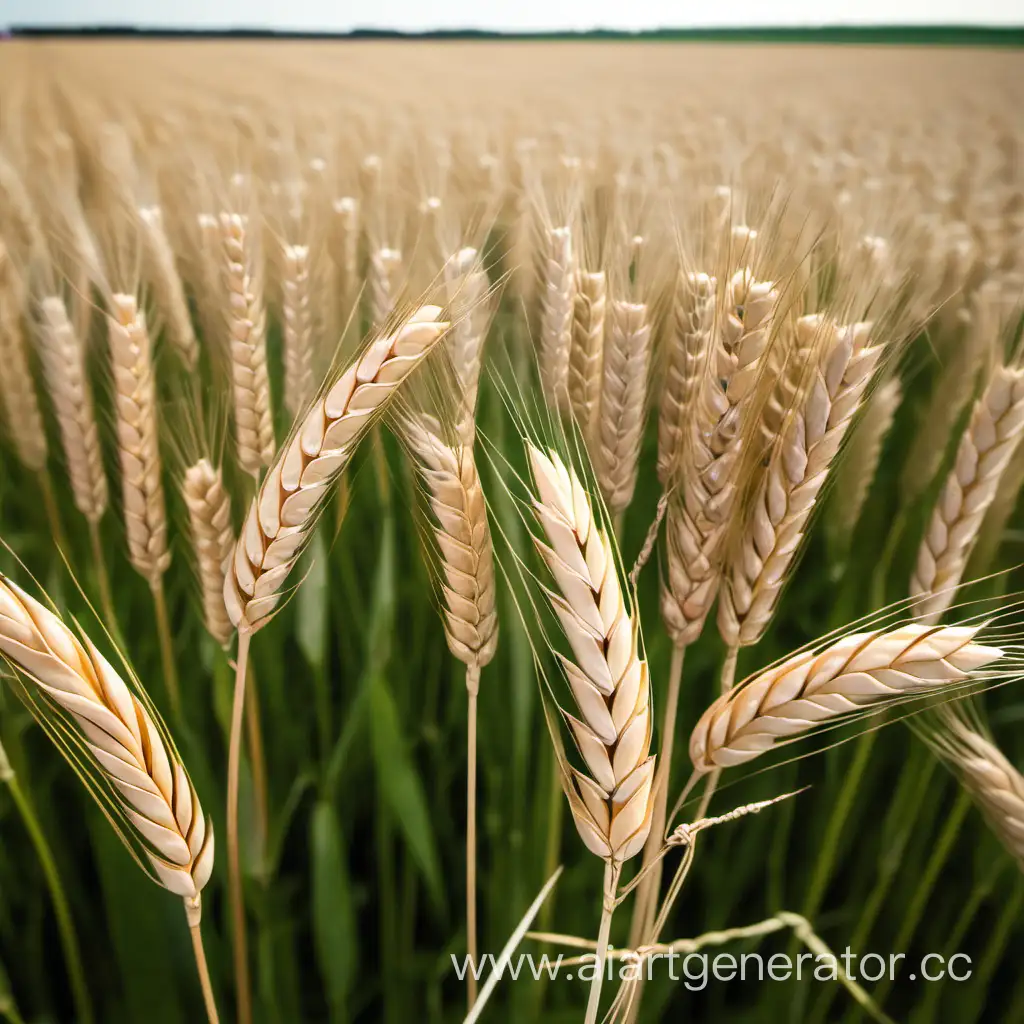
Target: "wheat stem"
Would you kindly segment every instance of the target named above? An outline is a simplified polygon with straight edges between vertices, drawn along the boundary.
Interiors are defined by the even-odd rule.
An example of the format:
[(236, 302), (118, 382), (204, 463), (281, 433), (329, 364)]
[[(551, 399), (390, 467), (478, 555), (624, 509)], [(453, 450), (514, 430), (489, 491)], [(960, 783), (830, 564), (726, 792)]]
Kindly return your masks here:
[(173, 647), (173, 641), (162, 579), (158, 577), (151, 585), (161, 657), (163, 675), (169, 698), (172, 712), (176, 720), (180, 720), (182, 712), (180, 688)]
[(7, 757), (4, 747), (0, 742), (0, 781), (6, 785), (35, 851), (49, 891), (70, 981), (77, 1020), (83, 1024), (90, 1024), (95, 1018), (81, 957), (80, 947), (66, 896), (52, 851), (35, 811)]
[(228, 758), (226, 828), (228, 854), (228, 883), (234, 954), (234, 966), (237, 1006), (237, 1019), (240, 1024), (251, 1024), (252, 1018), (244, 900), (239, 851), (238, 818), (238, 800), (242, 733), (248, 660), (251, 632), (245, 628), (238, 631), (238, 639)]
[(597, 941), (595, 971), (591, 984), (585, 1020), (585, 1024), (597, 1024), (605, 961), (607, 956), (611, 923), (615, 905), (615, 897), (621, 866), (619, 862), (609, 859), (605, 863), (602, 899), (602, 909)]
[(248, 666), (247, 699), (245, 706), (245, 720), (250, 767), (252, 779), (255, 819), (255, 829), (261, 854), (265, 857), (269, 823), (269, 812), (267, 778), (259, 699), (254, 667), (250, 662)]
[(478, 957), (476, 882), (477, 864), (477, 810), (476, 806), (477, 746), (477, 711), (480, 669), (479, 665), (469, 664), (466, 668), (466, 682), (468, 698), (467, 748), (466, 881), (467, 950), (471, 967), (467, 973), (468, 989), (467, 993), (468, 1007), (471, 1011), (477, 997), (477, 982), (474, 971)]
[(99, 523), (91, 520), (88, 525), (93, 565), (96, 573), (100, 604), (107, 630), (115, 634), (119, 633), (108, 569), (99, 529)]
[(219, 1018), (212, 989), (202, 936), (200, 921), (189, 922), (190, 932), (198, 976), (203, 996), (207, 1017), (209, 1024), (219, 1024)]
[(63, 529), (62, 522), (49, 474), (44, 469), (39, 471), (37, 477), (51, 534), (54, 544), (60, 551), (67, 552), (68, 548)]

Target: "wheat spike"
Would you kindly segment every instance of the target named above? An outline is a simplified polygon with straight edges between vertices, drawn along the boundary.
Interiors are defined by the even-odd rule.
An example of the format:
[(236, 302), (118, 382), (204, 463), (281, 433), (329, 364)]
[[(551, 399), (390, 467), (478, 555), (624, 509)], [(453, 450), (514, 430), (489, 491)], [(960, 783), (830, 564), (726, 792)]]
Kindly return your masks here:
[(134, 296), (116, 293), (111, 296), (108, 332), (113, 373), (117, 439), (121, 477), (123, 508), (131, 564), (153, 585), (157, 585), (170, 563), (159, 444), (155, 385), (149, 337), (145, 315), (138, 307)]
[(458, 379), (459, 403), (456, 432), (463, 446), (471, 448), (475, 439), (476, 427), (476, 404), (483, 359), (483, 347), (489, 323), (489, 312), (486, 302), (488, 287), (487, 276), (480, 264), (477, 250), (467, 246), (450, 258), (444, 267), (448, 289), (449, 307), (452, 312), (452, 326), (449, 333), (454, 367)]
[(640, 446), (644, 427), (648, 369), (651, 349), (651, 328), (646, 304), (612, 299), (605, 339), (598, 433), (599, 443), (595, 468), (602, 491), (609, 508), (615, 515), (624, 511), (631, 502), (636, 483)]
[(984, 814), (996, 836), (1014, 858), (1024, 865), (1024, 777), (990, 738), (973, 728), (953, 713), (942, 713), (942, 730), (933, 740), (940, 752), (951, 764), (965, 787)]
[(152, 866), (154, 881), (186, 900), (191, 922), (198, 922), (202, 889), (209, 879), (214, 859), (214, 838), (189, 777), (149, 709), (132, 692), (114, 668), (84, 635), (80, 641), (59, 617), (8, 580), (0, 577), (0, 651), (51, 701), (62, 709), (81, 736), (82, 745), (96, 762)]
[(658, 476), (663, 485), (668, 483), (678, 465), (685, 428), (685, 416), (691, 406), (710, 344), (715, 317), (716, 279), (706, 274), (679, 272), (673, 296), (672, 329), (668, 338), (669, 351), (665, 369), (666, 375), (661, 394), (658, 424)]
[(232, 525), (230, 499), (223, 486), (221, 472), (204, 457), (184, 471), (182, 493), (187, 506), (201, 592), (204, 620), (207, 630), (218, 643), (226, 647), (230, 641), (234, 628), (228, 617), (224, 601), (225, 568), (231, 556), (236, 541)]
[(329, 235), (329, 252), (337, 272), (337, 289), (342, 311), (346, 313), (352, 308), (359, 285), (358, 246), (360, 233), (359, 200), (351, 196), (344, 196), (332, 202), (332, 220)]
[(541, 382), (545, 398), (551, 408), (564, 408), (568, 400), (567, 392), (572, 341), (575, 281), (575, 267), (571, 232), (568, 227), (558, 227), (548, 230), (546, 255), (544, 263), (539, 359)]
[(497, 647), (498, 629), (495, 601), (495, 577), (492, 545), (485, 501), (471, 448), (462, 444), (448, 445), (442, 437), (439, 424), (430, 417), (419, 416), (404, 425), (405, 438), (417, 460), (417, 466), (429, 493), (430, 505), (436, 521), (435, 535), (440, 554), (441, 588), (445, 606), (445, 629), (449, 648), (454, 656), (472, 668), (481, 669), (491, 660)]
[(198, 344), (192, 324), (187, 301), (172, 249), (164, 228), (162, 211), (157, 205), (139, 208), (139, 216), (142, 227), (143, 250), (148, 267), (147, 277), (153, 288), (157, 306), (165, 319), (167, 335), (189, 371), (195, 370), (198, 362)]
[(86, 351), (69, 318), (63, 298), (57, 295), (43, 297), (40, 304), (39, 350), (45, 379), (51, 397), (58, 426), (73, 497), (76, 506), (89, 522), (96, 523), (102, 518), (108, 504), (108, 489), (93, 402), (86, 364)]
[(29, 356), (22, 325), (23, 291), (9, 254), (0, 240), (0, 374), (0, 396), (8, 432), (17, 457), (28, 470), (41, 471), (45, 468), (47, 456), (46, 436), (29, 362)]
[(590, 437), (598, 422), (602, 377), (602, 365), (607, 304), (607, 280), (605, 272), (579, 270), (576, 276), (572, 344), (569, 367), (569, 397), (573, 413), (584, 436)]
[(284, 399), (287, 410), (294, 416), (302, 410), (314, 391), (313, 366), (313, 336), (310, 294), (310, 251), (308, 246), (285, 244), (283, 250), (284, 265), (282, 285), (283, 289), (283, 302), (284, 364), (285, 376)]
[(423, 306), (387, 335), (374, 341), (325, 393), (312, 405), (266, 475), (248, 512), (225, 577), (224, 598), (230, 619), (237, 628), (253, 632), (266, 622), (281, 598), (281, 589), (315, 523), (319, 507), (329, 488), (347, 464), (360, 438), (405, 378), (447, 330), (449, 324), (439, 320), (440, 307)]
[(969, 679), (972, 674), (1003, 655), (1003, 650), (973, 642), (981, 626), (932, 627), (912, 623), (890, 630), (847, 635), (818, 653), (802, 652), (723, 694), (704, 713), (690, 737), (690, 757), (698, 773), (737, 765), (755, 758), (781, 740), (790, 739), (823, 722), (886, 701), (942, 689)]
[(650, 827), (653, 804), (651, 793), (656, 758), (649, 754), (651, 735), (649, 680), (637, 623), (624, 601), (613, 548), (607, 532), (596, 523), (589, 498), (573, 469), (568, 469), (555, 452), (544, 453), (531, 444), (527, 445), (536, 491), (532, 509), (548, 542), (537, 539), (536, 544), (555, 581), (555, 590), (548, 595), (572, 649), (574, 659), (558, 656), (579, 709), (580, 718), (564, 713), (590, 775), (571, 767), (564, 781), (574, 820), (583, 841), (592, 852), (610, 862), (622, 863), (643, 849)]
[(881, 459), (883, 443), (890, 430), (902, 397), (902, 389), (899, 379), (893, 378), (877, 388), (865, 403), (865, 408), (850, 438), (849, 444), (837, 476), (829, 525), (837, 538), (848, 538), (858, 521)]
[(370, 321), (373, 326), (379, 328), (384, 325), (394, 308), (399, 286), (399, 278), (403, 268), (402, 253), (396, 249), (384, 247), (373, 250), (370, 256), (367, 285)]
[(224, 275), (229, 311), (228, 318), (237, 459), (246, 473), (258, 475), (260, 468), (274, 460), (275, 446), (266, 361), (266, 319), (258, 276), (253, 266), (254, 254), (246, 216), (222, 212), (219, 219), (224, 258)]
[(1012, 366), (1001, 366), (993, 372), (983, 393), (974, 406), (969, 424), (960, 441), (954, 465), (947, 478), (935, 507), (919, 552), (916, 567), (911, 582), (911, 595), (917, 598), (916, 611), (934, 622), (951, 604), (985, 514), (996, 496), (1000, 479), (1024, 434), (1024, 369)]
[(729, 646), (742, 646), (757, 642), (768, 624), (789, 568), (802, 540), (804, 530), (846, 431), (859, 406), (883, 348), (870, 342), (871, 324), (838, 325), (817, 315), (801, 317), (797, 323), (798, 337), (811, 351), (810, 377), (798, 391), (797, 405), (785, 422), (764, 477), (756, 494), (747, 527), (726, 570), (727, 585), (721, 592), (718, 609), (718, 628)]

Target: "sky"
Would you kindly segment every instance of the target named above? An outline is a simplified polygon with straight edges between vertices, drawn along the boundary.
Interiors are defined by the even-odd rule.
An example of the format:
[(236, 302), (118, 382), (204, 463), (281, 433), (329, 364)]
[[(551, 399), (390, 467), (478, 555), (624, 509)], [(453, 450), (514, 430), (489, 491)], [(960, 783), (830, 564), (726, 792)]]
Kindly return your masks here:
[(133, 25), (144, 27), (209, 29), (233, 27), (339, 31), (360, 27), (394, 28), (414, 31), (432, 28), (476, 28), (500, 30), (584, 30), (596, 27), (629, 30), (662, 27), (705, 27), (840, 24), (945, 24), (1024, 25), (1024, 5), (1018, 0), (776, 0), (769, 5), (762, 0), (624, 0), (366, 0), (360, 4), (347, 0), (0, 0), (0, 25), (74, 26)]

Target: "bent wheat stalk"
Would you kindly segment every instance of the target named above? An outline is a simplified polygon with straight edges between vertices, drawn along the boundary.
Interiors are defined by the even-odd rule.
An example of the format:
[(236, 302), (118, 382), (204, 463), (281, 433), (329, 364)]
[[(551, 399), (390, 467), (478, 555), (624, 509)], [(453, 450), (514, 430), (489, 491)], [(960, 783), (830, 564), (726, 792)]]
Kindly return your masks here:
[(226, 567), (223, 594), (228, 616), (239, 635), (228, 755), (227, 826), (229, 894), (234, 924), (235, 973), (242, 1020), (251, 1019), (244, 909), (238, 849), (238, 793), (241, 739), (250, 637), (268, 622), (281, 598), (284, 585), (316, 523), (321, 506), (361, 439), (401, 384), (444, 334), (450, 324), (440, 320), (441, 308), (425, 305), (401, 321), (393, 332), (372, 342), (308, 410), (268, 471), (250, 505), (243, 527)]
[(649, 754), (651, 735), (649, 679), (638, 624), (624, 600), (612, 543), (595, 519), (590, 500), (577, 475), (552, 451), (545, 453), (528, 441), (527, 447), (534, 483), (533, 512), (546, 540), (535, 538), (536, 546), (552, 575), (556, 589), (547, 593), (574, 656), (557, 656), (576, 701), (581, 718), (563, 711), (590, 775), (567, 764), (561, 751), (562, 780), (576, 827), (587, 848), (606, 861), (596, 967), (587, 1008), (586, 1024), (597, 1021), (605, 953), (621, 865), (642, 849), (651, 826), (655, 757)]
[(929, 621), (936, 621), (952, 602), (985, 515), (996, 496), (1001, 478), (1024, 435), (1024, 368), (1004, 366), (996, 369), (973, 409), (970, 421), (958, 447), (955, 463), (942, 489), (920, 549), (911, 584), (911, 595), (917, 599), (915, 610)]
[(914, 623), (886, 631), (850, 634), (818, 652), (802, 652), (763, 672), (718, 698), (704, 713), (691, 735), (689, 753), (696, 772), (703, 773), (744, 763), (772, 748), (777, 741), (786, 741), (822, 723), (892, 700), (940, 690), (961, 683), (1004, 654), (1002, 649), (974, 642), (981, 626), (928, 626)]
[(194, 788), (155, 711), (131, 690), (114, 668), (85, 635), (79, 639), (58, 616), (7, 579), (0, 577), (0, 651), (30, 685), (25, 693), (33, 709), (46, 720), (39, 701), (47, 701), (61, 711), (67, 727), (52, 726), (76, 771), (79, 752), (91, 759), (105, 791), (100, 803), (133, 839), (128, 849), (138, 848), (146, 862), (136, 854), (139, 863), (155, 882), (184, 899), (209, 1020), (216, 1023), (217, 1016), (201, 947), (201, 894), (213, 868), (214, 838)]
[[(404, 426), (405, 438), (416, 458), (418, 468), (429, 493), (430, 506), (437, 524), (434, 532), (439, 551), (445, 632), (451, 653), (465, 664), (468, 699), (467, 764), (467, 818), (466, 851), (467, 951), (473, 965), (478, 958), (476, 900), (476, 764), (477, 702), (481, 669), (493, 659), (498, 639), (493, 552), (484, 497), (471, 448), (448, 445), (440, 435), (440, 425), (425, 416), (410, 419)], [(470, 1010), (476, 999), (476, 981), (472, 969), (469, 973), (468, 992)]]

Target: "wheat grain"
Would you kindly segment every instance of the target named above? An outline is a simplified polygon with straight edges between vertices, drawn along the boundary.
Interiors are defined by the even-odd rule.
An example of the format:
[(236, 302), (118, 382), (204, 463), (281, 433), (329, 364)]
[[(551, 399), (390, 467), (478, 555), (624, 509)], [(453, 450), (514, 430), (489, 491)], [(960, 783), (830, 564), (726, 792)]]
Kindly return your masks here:
[(609, 509), (618, 516), (631, 502), (636, 483), (639, 455), (644, 423), (648, 368), (651, 349), (651, 327), (646, 304), (611, 300), (604, 351), (598, 434), (599, 442), (595, 467), (600, 485)]
[(575, 281), (575, 266), (571, 230), (567, 227), (556, 227), (548, 231), (542, 286), (539, 362), (541, 381), (545, 398), (551, 408), (565, 408), (568, 402), (569, 367), (572, 341)]
[(590, 775), (570, 767), (565, 783), (574, 821), (587, 848), (610, 863), (623, 863), (642, 849), (650, 827), (653, 802), (650, 796), (656, 758), (649, 754), (651, 735), (649, 679), (637, 622), (624, 600), (611, 540), (595, 520), (589, 497), (576, 474), (553, 452), (545, 453), (528, 443), (528, 451), (535, 487), (533, 510), (547, 540), (535, 542), (554, 579), (556, 590), (548, 595), (573, 653), (573, 659), (558, 656), (582, 717), (564, 713)]
[(779, 742), (790, 739), (820, 724), (880, 703), (954, 686), (1003, 655), (1003, 650), (974, 642), (981, 626), (931, 627), (913, 623), (890, 630), (846, 635), (818, 653), (803, 652), (758, 675), (718, 698), (701, 717), (690, 738), (690, 758), (698, 773), (738, 765), (756, 757)]
[(590, 438), (597, 424), (602, 381), (602, 365), (607, 304), (607, 280), (605, 272), (578, 270), (576, 277), (572, 339), (568, 383), (571, 409), (584, 436)]
[(152, 867), (154, 881), (183, 898), (191, 912), (190, 920), (198, 921), (202, 892), (212, 872), (214, 849), (213, 831), (203, 813), (193, 785), (150, 708), (139, 699), (86, 636), (79, 640), (56, 615), (10, 581), (0, 577), (0, 651), (50, 700), (65, 712), (81, 737), (81, 743), (96, 762)]
[(40, 301), (39, 351), (43, 370), (59, 429), (73, 499), (77, 508), (90, 523), (98, 523), (107, 508), (108, 490), (87, 368), (85, 347), (69, 320), (63, 297), (49, 294)]
[(754, 500), (746, 530), (728, 564), (718, 608), (718, 627), (729, 646), (754, 644), (767, 626), (819, 493), (882, 352), (882, 346), (870, 343), (871, 324), (863, 323), (841, 326), (814, 315), (800, 318), (796, 329), (813, 356), (808, 380), (795, 390), (798, 405), (787, 419)]
[(284, 368), (285, 372), (284, 393), (285, 408), (294, 416), (302, 410), (314, 391), (313, 366), (313, 334), (311, 304), (310, 251), (308, 246), (285, 244), (283, 248), (284, 265), (282, 282), (283, 298)]
[(166, 320), (167, 335), (189, 371), (195, 371), (198, 360), (198, 343), (192, 325), (186, 297), (173, 252), (164, 227), (162, 210), (157, 205), (139, 208), (139, 217), (142, 228), (143, 251), (148, 265), (147, 276), (153, 288), (157, 306)]
[(45, 468), (48, 452), (45, 431), (31, 371), (22, 323), (24, 292), (8, 251), (0, 241), (0, 381), (0, 395), (9, 435), (17, 457), (27, 469), (39, 472)]
[(982, 395), (975, 404), (968, 426), (960, 441), (954, 465), (947, 478), (932, 514), (918, 557), (910, 585), (918, 613), (934, 622), (951, 604), (984, 517), (996, 495), (1000, 478), (1024, 435), (1024, 369), (1004, 365), (993, 372)]
[(223, 255), (224, 284), (228, 300), (228, 328), (231, 363), (236, 449), (239, 465), (246, 472), (257, 476), (261, 467), (270, 464), (274, 456), (275, 446), (266, 361), (266, 321), (253, 244), (246, 216), (222, 212), (219, 218)]
[(325, 393), (312, 405), (266, 475), (248, 512), (225, 577), (224, 598), (230, 619), (237, 629), (253, 632), (264, 624), (280, 600), (282, 587), (316, 521), (318, 510), (329, 488), (347, 464), (360, 438), (405, 378), (446, 331), (449, 323), (440, 321), (440, 307), (424, 306), (407, 318), (389, 334), (374, 341)]
[(114, 383), (118, 453), (121, 472), (122, 498), (130, 561), (135, 568), (155, 588), (170, 563), (159, 443), (155, 385), (149, 337), (145, 316), (131, 295), (116, 293), (111, 296), (108, 320), (108, 335)]
[(182, 484), (182, 492), (187, 508), (201, 592), (204, 620), (207, 630), (216, 641), (224, 647), (229, 643), (234, 628), (228, 617), (224, 601), (225, 568), (231, 556), (235, 541), (231, 518), (230, 498), (224, 488), (220, 471), (205, 458), (199, 460), (185, 471)]
[(429, 493), (431, 509), (436, 521), (435, 536), (440, 553), (441, 588), (445, 609), (445, 630), (449, 648), (454, 656), (477, 671), (491, 661), (496, 649), (498, 636), (493, 555), (485, 501), (471, 447), (447, 444), (441, 435), (440, 425), (430, 417), (419, 416), (404, 423), (404, 436), (417, 460), (417, 465)]

